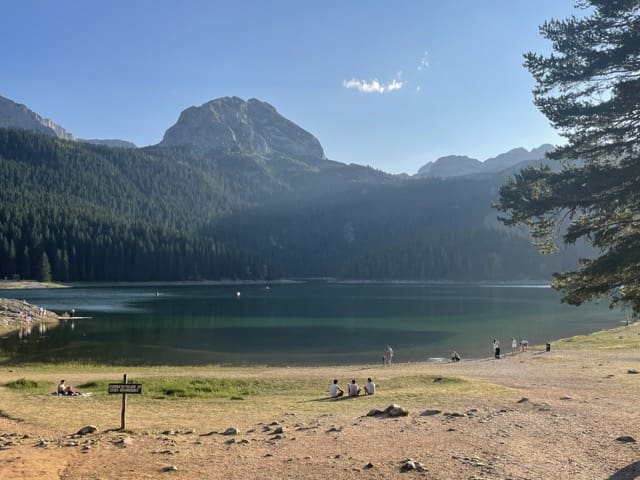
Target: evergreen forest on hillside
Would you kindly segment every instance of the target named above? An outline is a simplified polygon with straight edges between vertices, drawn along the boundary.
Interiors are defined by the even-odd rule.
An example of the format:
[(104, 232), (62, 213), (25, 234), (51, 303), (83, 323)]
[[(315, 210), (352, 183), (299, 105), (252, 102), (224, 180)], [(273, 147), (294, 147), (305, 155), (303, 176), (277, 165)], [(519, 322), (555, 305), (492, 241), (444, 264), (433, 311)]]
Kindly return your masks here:
[(555, 271), (577, 264), (577, 258), (590, 252), (582, 247), (544, 258), (530, 244), (525, 231), (508, 230), (497, 223), (491, 205), (505, 176), (493, 175), (442, 180), (395, 177), (368, 168), (328, 161), (310, 165), (290, 158), (266, 158), (221, 151), (196, 154), (185, 148), (150, 147), (141, 149), (113, 148), (61, 140), (16, 129), (0, 129), (0, 277), (63, 281), (123, 281), (213, 279), (270, 279), (280, 277), (339, 277), (353, 279), (392, 279), (476, 281), (543, 280)]

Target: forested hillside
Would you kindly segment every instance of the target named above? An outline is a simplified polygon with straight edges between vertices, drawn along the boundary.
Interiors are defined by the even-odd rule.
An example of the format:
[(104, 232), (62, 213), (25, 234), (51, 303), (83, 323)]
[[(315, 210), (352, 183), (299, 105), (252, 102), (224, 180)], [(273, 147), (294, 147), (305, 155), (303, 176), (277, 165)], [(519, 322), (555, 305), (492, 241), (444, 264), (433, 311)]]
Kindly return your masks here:
[(529, 243), (526, 233), (509, 231), (498, 225), (491, 204), (505, 178), (499, 174), (443, 179), (399, 178), (365, 167), (316, 158), (302, 160), (281, 154), (253, 155), (220, 149), (197, 153), (187, 147), (112, 148), (62, 140), (16, 129), (0, 129), (0, 277), (36, 278), (43, 280), (158, 280), (337, 276), (362, 279), (470, 280), (524, 280), (549, 278), (549, 274), (576, 262), (580, 249), (543, 258)]
[(483, 175), (466, 178), (436, 179), (407, 179), (401, 184), (373, 185), (307, 201), (286, 197), (278, 201), (247, 210), (216, 224), (217, 230), (234, 244), (255, 252), (271, 261), (278, 270), (294, 276), (337, 276), (348, 279), (398, 279), (434, 281), (466, 281), (543, 280), (560, 268), (577, 264), (578, 258), (591, 255), (592, 251), (583, 243), (554, 255), (544, 256), (531, 244), (527, 231), (507, 229), (497, 222), (495, 211), (491, 207), (499, 185), (504, 181), (504, 175)]
[(198, 171), (198, 166), (181, 160), (178, 151), (165, 151), (152, 155), (144, 151), (108, 148), (59, 140), (25, 131), (0, 129), (0, 276), (63, 280), (148, 280), (193, 278), (250, 277), (269, 269), (249, 255), (219, 241), (214, 236), (202, 237), (195, 233), (200, 223), (229, 213), (242, 202), (212, 166), (206, 175)]

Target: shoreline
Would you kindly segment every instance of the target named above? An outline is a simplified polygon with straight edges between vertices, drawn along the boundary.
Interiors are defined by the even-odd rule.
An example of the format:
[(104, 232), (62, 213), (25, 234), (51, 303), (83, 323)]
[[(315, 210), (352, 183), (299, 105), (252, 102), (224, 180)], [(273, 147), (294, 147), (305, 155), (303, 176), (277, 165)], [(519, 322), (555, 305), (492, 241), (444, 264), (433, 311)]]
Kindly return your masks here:
[(474, 286), (516, 288), (551, 288), (549, 282), (544, 280), (483, 281), (467, 282), (458, 281), (394, 280), (342, 279), (336, 278), (283, 278), (271, 280), (233, 280), (229, 279), (215, 280), (187, 280), (165, 281), (144, 281), (140, 282), (126, 281), (122, 282), (112, 281), (97, 281), (93, 282), (83, 281), (62, 283), (58, 282), (41, 282), (30, 280), (0, 280), (0, 290), (46, 289), (63, 288), (98, 288), (129, 287), (158, 287), (201, 286), (281, 285), (301, 283), (323, 282), (335, 284), (356, 285), (411, 285), (460, 286)]
[[(456, 363), (406, 364), (299, 368), (243, 367), (111, 367), (79, 365), (19, 365), (0, 369), (0, 391), (3, 401), (0, 417), (0, 478), (41, 478), (46, 479), (97, 478), (110, 479), (161, 478), (169, 471), (172, 478), (253, 478), (263, 480), (286, 477), (309, 480), (342, 474), (356, 478), (428, 478), (434, 480), (508, 478), (527, 480), (546, 478), (590, 480), (633, 478), (640, 472), (637, 441), (640, 437), (640, 412), (636, 411), (640, 388), (637, 372), (640, 361), (640, 323), (553, 342), (559, 347), (548, 353), (530, 351), (498, 361), (468, 360)], [(375, 395), (330, 400), (327, 390), (334, 377), (343, 385), (354, 378), (362, 385), (370, 376), (377, 385)], [(127, 429), (118, 429), (122, 395), (108, 395), (107, 384), (121, 380), (124, 371), (132, 382), (142, 384), (142, 395), (127, 395)], [(61, 378), (87, 396), (63, 397), (50, 395)], [(368, 416), (394, 403), (407, 413), (401, 417)], [(427, 472), (403, 473), (409, 458)], [(91, 424), (98, 430), (82, 436), (74, 433)], [(191, 387), (205, 387), (199, 394)]]

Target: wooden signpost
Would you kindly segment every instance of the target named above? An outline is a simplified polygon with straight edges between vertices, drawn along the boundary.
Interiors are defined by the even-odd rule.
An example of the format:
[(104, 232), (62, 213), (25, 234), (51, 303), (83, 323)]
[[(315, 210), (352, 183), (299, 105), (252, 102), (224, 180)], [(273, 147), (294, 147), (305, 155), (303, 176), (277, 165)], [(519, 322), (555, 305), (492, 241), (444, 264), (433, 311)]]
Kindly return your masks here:
[(123, 383), (110, 383), (108, 387), (108, 394), (122, 394), (121, 428), (121, 430), (125, 430), (126, 402), (126, 394), (142, 394), (142, 384), (131, 383), (127, 383), (127, 376), (125, 373), (123, 376)]

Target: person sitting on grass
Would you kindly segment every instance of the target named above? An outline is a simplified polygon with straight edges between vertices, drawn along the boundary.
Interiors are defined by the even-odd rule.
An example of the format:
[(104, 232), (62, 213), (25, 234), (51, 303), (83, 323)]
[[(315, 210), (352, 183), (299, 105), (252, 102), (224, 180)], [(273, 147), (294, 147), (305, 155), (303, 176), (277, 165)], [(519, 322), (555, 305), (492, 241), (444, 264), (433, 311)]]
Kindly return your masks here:
[(355, 380), (354, 378), (349, 386), (349, 397), (354, 397), (359, 395), (361, 391), (360, 387), (358, 385)]
[(373, 383), (371, 378), (368, 378), (368, 382), (366, 383), (364, 387), (365, 395), (371, 395), (375, 394), (376, 386), (374, 382)]
[(80, 394), (69, 386), (65, 386), (65, 381), (63, 378), (58, 385), (56, 394), (57, 393), (59, 395), (76, 396)]
[(330, 394), (331, 398), (336, 398), (344, 396), (344, 392), (338, 384), (338, 380), (334, 379), (332, 384), (330, 388)]

